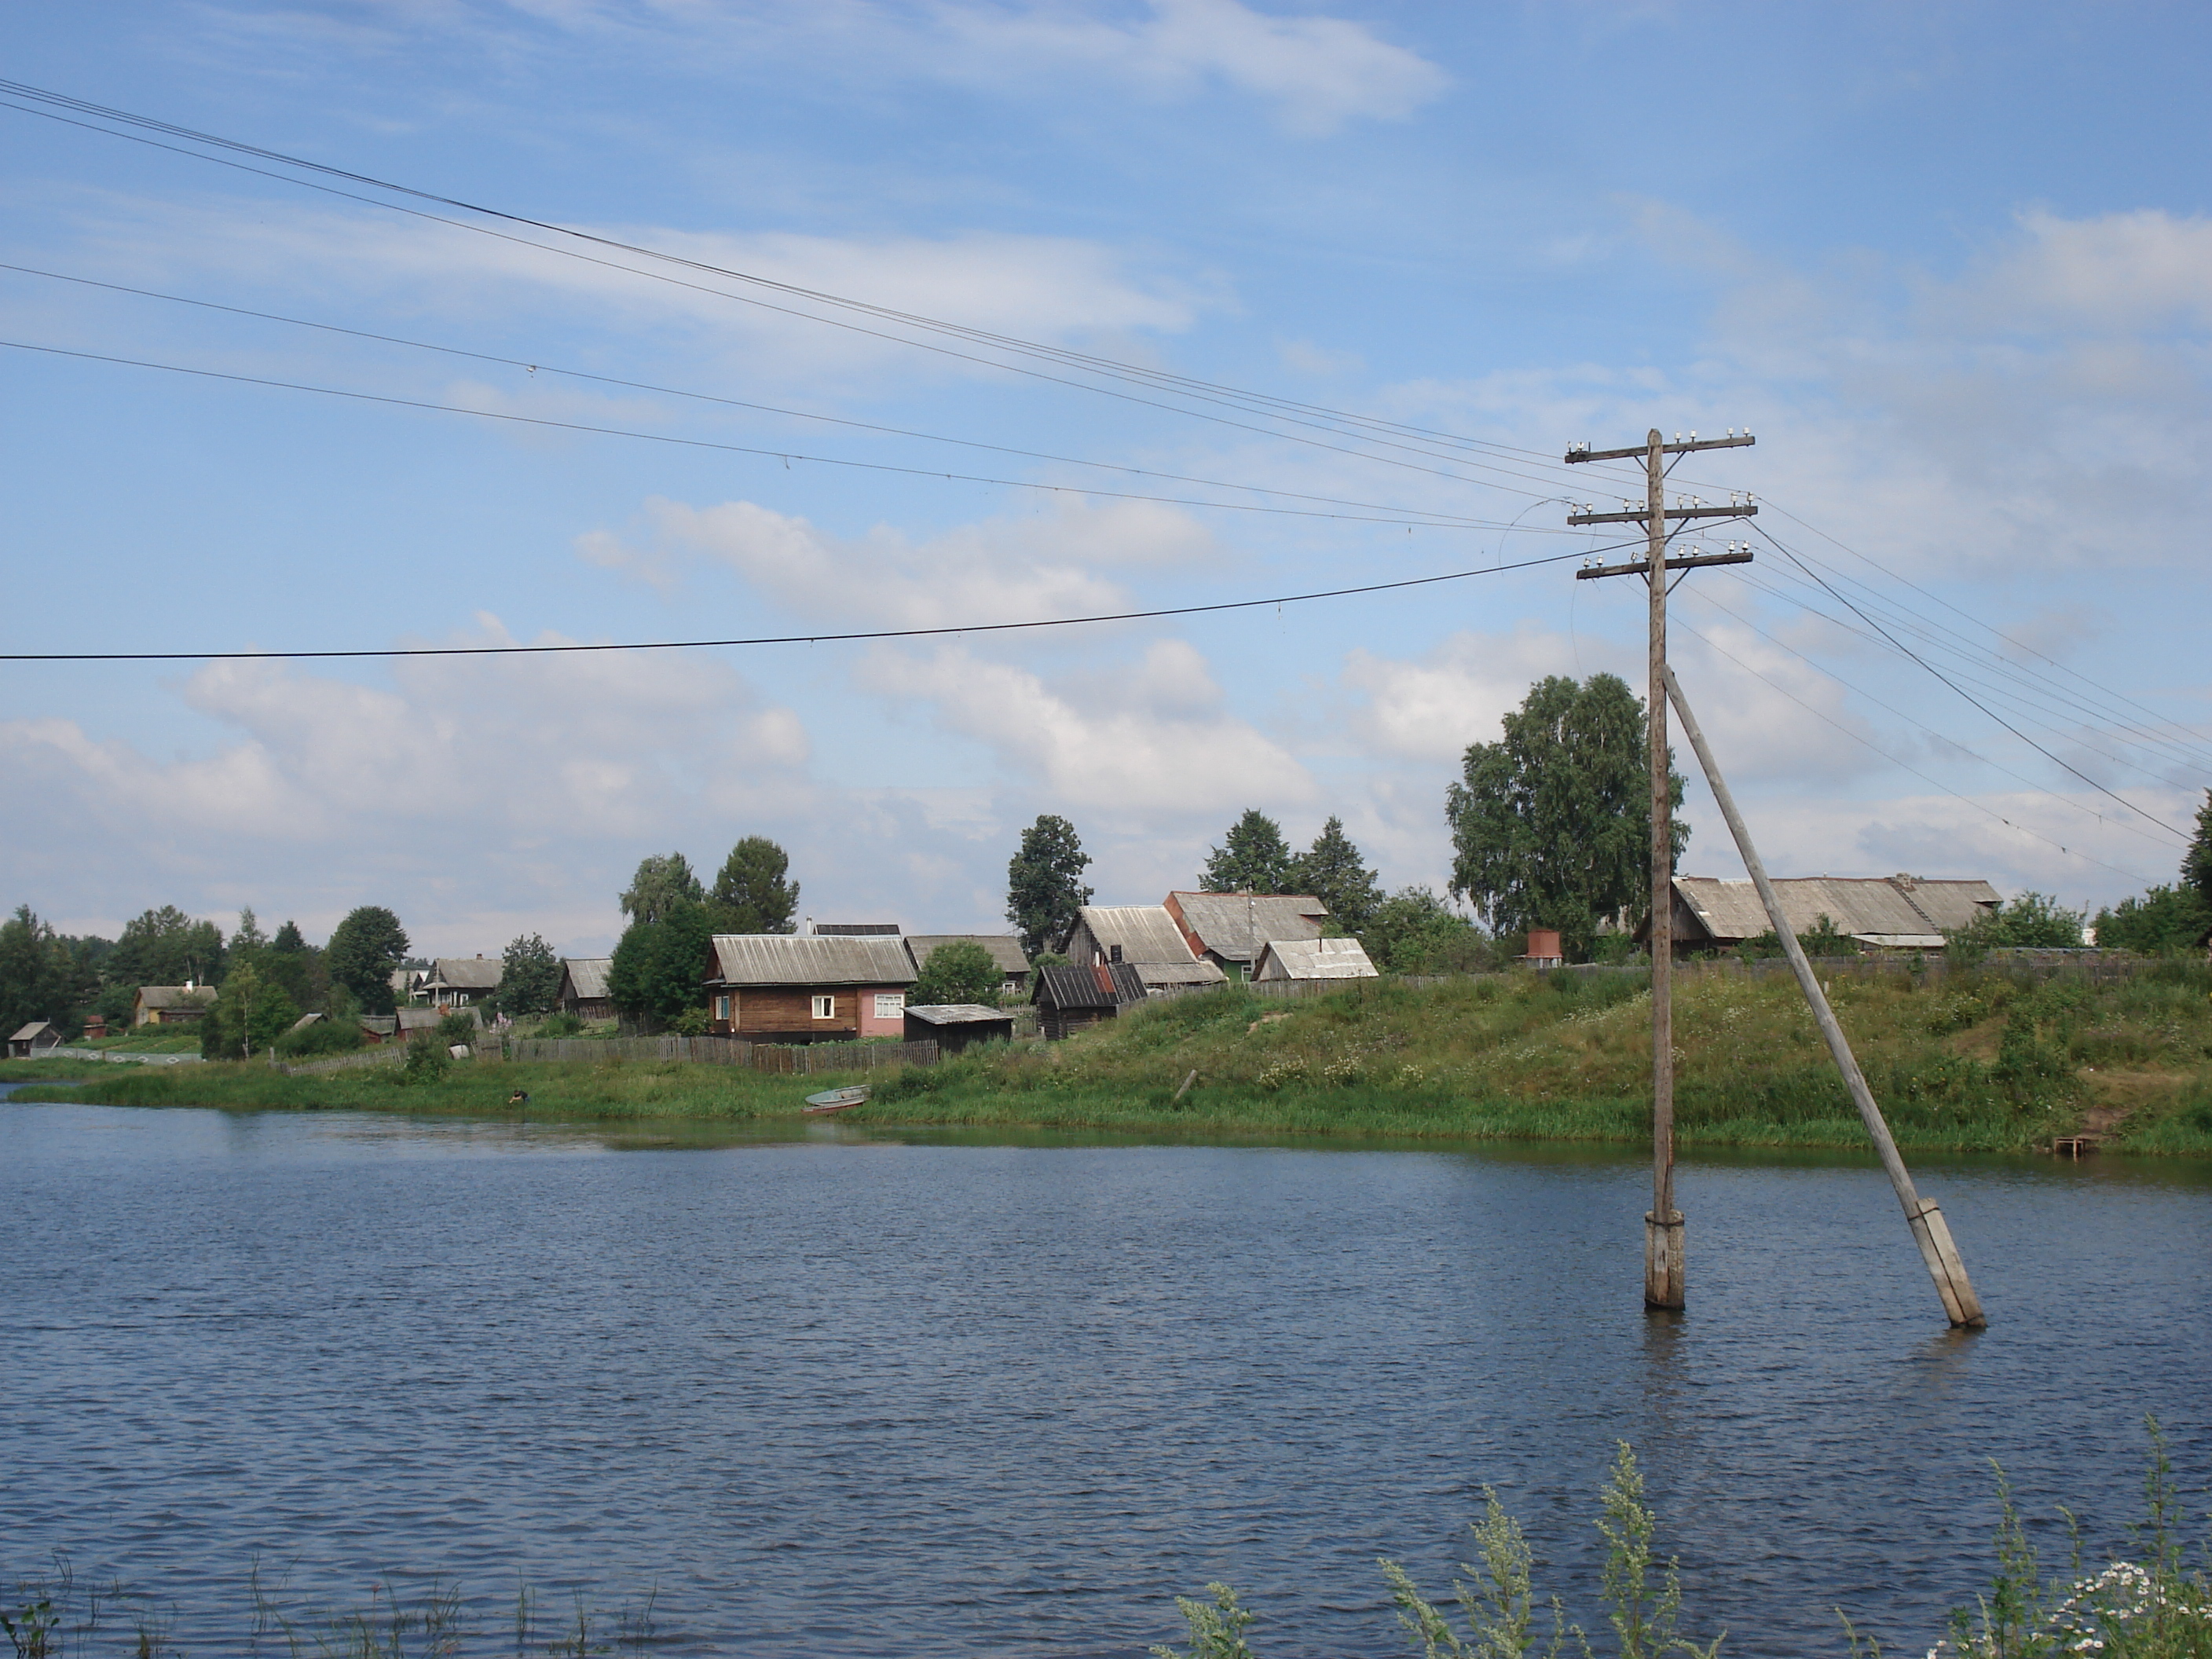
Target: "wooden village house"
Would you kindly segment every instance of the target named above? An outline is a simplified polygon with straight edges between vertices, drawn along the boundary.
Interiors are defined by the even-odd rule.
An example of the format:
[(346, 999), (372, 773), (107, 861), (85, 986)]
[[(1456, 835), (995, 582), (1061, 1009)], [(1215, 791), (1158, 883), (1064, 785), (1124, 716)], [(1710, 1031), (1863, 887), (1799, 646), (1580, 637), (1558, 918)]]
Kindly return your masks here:
[(1074, 967), (1108, 966), (1123, 963), (1133, 968), (1148, 994), (1169, 994), (1222, 984), (1227, 977), (1217, 963), (1199, 957), (1173, 916), (1164, 906), (1082, 906), (1060, 951)]
[(1231, 980), (1247, 980), (1267, 944), (1272, 940), (1315, 940), (1322, 938), (1328, 909), (1314, 896), (1260, 894), (1247, 892), (1177, 891), (1169, 894), (1163, 906), (1195, 957), (1212, 963)]
[(1115, 961), (1036, 969), (1031, 1000), (1038, 1012), (1040, 1028), (1047, 1040), (1060, 1041), (1073, 1032), (1116, 1018), (1123, 1006), (1145, 1001), (1151, 995), (1136, 964)]
[(198, 1020), (214, 1005), (218, 993), (212, 988), (189, 983), (178, 987), (141, 986), (133, 1000), (132, 1026), (185, 1024)]
[(503, 976), (503, 958), (488, 958), (480, 954), (471, 958), (435, 958), (419, 991), (428, 997), (432, 1007), (443, 1008), (465, 1007), (495, 992)]
[(850, 1042), (870, 1036), (903, 1037), (905, 993), (917, 975), (902, 939), (895, 935), (717, 935), (712, 941), (703, 978), (711, 1031), (769, 1042)]
[(1380, 977), (1359, 941), (1350, 938), (1316, 938), (1309, 939), (1268, 940), (1263, 946), (1252, 978), (1255, 983), (1336, 981)]
[[(1926, 879), (1900, 873), (1885, 878), (1814, 878), (1775, 879), (1772, 886), (1795, 933), (1813, 932), (1824, 915), (1836, 931), (1871, 947), (1929, 951), (1943, 948), (1946, 931), (1965, 927), (1993, 910), (2002, 897), (1988, 882), (1978, 879)], [(1677, 949), (1728, 949), (1771, 931), (1770, 921), (1752, 881), (1678, 876), (1673, 882), (1673, 932)]]
[(1019, 938), (1013, 935), (974, 934), (923, 934), (905, 936), (904, 941), (909, 957), (918, 974), (933, 951), (948, 944), (971, 943), (984, 948), (1000, 972), (1000, 994), (1018, 995), (1027, 991), (1031, 964), (1022, 951)]
[(562, 980), (556, 1000), (557, 1009), (586, 1022), (615, 1018), (608, 983), (611, 958), (563, 959)]

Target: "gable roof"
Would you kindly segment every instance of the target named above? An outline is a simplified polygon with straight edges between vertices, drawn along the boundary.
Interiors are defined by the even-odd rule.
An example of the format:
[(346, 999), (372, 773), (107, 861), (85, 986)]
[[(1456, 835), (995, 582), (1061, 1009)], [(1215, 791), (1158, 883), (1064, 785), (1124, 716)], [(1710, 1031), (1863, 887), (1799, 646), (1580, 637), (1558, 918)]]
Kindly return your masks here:
[(1163, 908), (1176, 919), (1194, 950), (1241, 962), (1251, 962), (1268, 940), (1313, 939), (1321, 937), (1322, 919), (1329, 913), (1316, 896), (1178, 890), (1169, 895)]
[(980, 1005), (910, 1005), (904, 1009), (905, 1015), (933, 1026), (949, 1026), (975, 1024), (1003, 1024), (1011, 1026), (1013, 1016), (1009, 1011)]
[(1164, 905), (1138, 906), (1084, 906), (1079, 911), (1079, 926), (1087, 930), (1097, 946), (1111, 956), (1111, 946), (1121, 945), (1122, 962), (1164, 964), (1191, 964), (1198, 960), (1184, 935)]
[(901, 938), (890, 936), (715, 935), (703, 982), (729, 986), (902, 985), (911, 984), (917, 975)]
[(1309, 939), (1269, 940), (1263, 945), (1254, 976), (1259, 981), (1343, 980), (1380, 976), (1358, 939), (1348, 938), (1316, 938)]
[[(1838, 931), (1874, 943), (1940, 946), (1945, 930), (1966, 927), (2001, 900), (1996, 890), (1984, 880), (1928, 880), (1901, 874), (1886, 878), (1815, 878), (1777, 879), (1773, 884), (1785, 918), (1796, 933), (1809, 932), (1825, 914)], [(1711, 941), (1732, 943), (1768, 933), (1771, 924), (1752, 881), (1677, 876), (1673, 883), (1675, 893)]]
[(14, 1033), (9, 1041), (12, 1042), (26, 1042), (34, 1041), (44, 1034), (53, 1031), (58, 1042), (58, 1033), (51, 1022), (40, 1020), (27, 1024)]
[(495, 990), (503, 977), (503, 957), (476, 957), (465, 958), (435, 958), (423, 988), (478, 991)]
[(1144, 1001), (1148, 993), (1133, 964), (1126, 963), (1071, 966), (1049, 966), (1038, 970), (1031, 1001), (1061, 1010), (1084, 1008), (1116, 1009), (1122, 1005)]
[(1031, 966), (1022, 952), (1018, 935), (926, 934), (906, 936), (904, 942), (916, 969), (926, 964), (931, 951), (948, 943), (971, 942), (986, 949), (1002, 975), (1026, 974)]
[(586, 959), (563, 959), (564, 990), (571, 990), (578, 1000), (604, 1000), (611, 996), (606, 978), (611, 969), (611, 958), (590, 958)]
[(201, 985), (190, 987), (139, 987), (136, 999), (141, 1006), (156, 1010), (191, 1007), (203, 1008), (215, 1002), (218, 994), (214, 988)]

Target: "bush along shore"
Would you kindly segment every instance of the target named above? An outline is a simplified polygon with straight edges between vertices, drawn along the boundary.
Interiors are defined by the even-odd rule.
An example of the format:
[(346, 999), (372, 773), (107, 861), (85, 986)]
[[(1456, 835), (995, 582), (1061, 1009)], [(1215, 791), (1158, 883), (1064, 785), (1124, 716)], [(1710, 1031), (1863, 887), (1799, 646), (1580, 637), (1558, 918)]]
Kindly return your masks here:
[[(1626, 972), (1494, 975), (1434, 982), (1358, 981), (1329, 994), (1285, 1001), (1234, 988), (1152, 1002), (1063, 1042), (988, 1047), (936, 1065), (868, 1074), (875, 1096), (847, 1121), (885, 1124), (1085, 1129), (1117, 1133), (1640, 1140), (1649, 1131), (1648, 976)], [(2212, 1154), (2212, 969), (2172, 960), (2109, 983), (1958, 969), (1925, 981), (1906, 971), (1836, 973), (1828, 992), (1901, 1146), (1928, 1151), (2017, 1152), (2087, 1133), (2117, 1152)], [(500, 1115), (519, 1091), (533, 1117), (750, 1119), (794, 1115), (805, 1093), (848, 1079), (780, 1079), (729, 1067), (652, 1062), (418, 1065), (414, 1060), (295, 1078), (253, 1064), (143, 1069), (67, 1087), (23, 1091), (17, 1096), (125, 1104), (386, 1109)], [(1863, 1147), (1866, 1137), (1792, 981), (1714, 970), (1683, 974), (1676, 988), (1677, 1128), (1685, 1146)]]

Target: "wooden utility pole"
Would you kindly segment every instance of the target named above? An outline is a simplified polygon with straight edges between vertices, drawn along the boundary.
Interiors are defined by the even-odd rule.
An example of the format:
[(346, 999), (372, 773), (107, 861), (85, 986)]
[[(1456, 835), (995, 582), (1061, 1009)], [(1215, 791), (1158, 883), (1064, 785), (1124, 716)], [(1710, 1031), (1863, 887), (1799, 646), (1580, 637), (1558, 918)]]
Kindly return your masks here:
[[(1667, 442), (1655, 428), (1641, 447), (1596, 452), (1578, 446), (1565, 457), (1569, 464), (1641, 457), (1646, 466), (1646, 500), (1640, 511), (1626, 502), (1620, 514), (1596, 514), (1586, 508), (1567, 519), (1570, 526), (1639, 522), (1646, 527), (1647, 555), (1641, 563), (1583, 568), (1578, 580), (1643, 573), (1650, 586), (1647, 737), (1650, 795), (1650, 890), (1653, 1080), (1653, 1202), (1646, 1218), (1644, 1297), (1648, 1308), (1680, 1310), (1686, 1303), (1684, 1218), (1674, 1202), (1674, 1140), (1671, 1003), (1673, 862), (1669, 751), (1667, 732), (1667, 622), (1668, 522), (1696, 519), (1742, 516), (1757, 511), (1750, 503), (1713, 508), (1692, 501), (1669, 510), (1665, 505), (1665, 456), (1699, 450), (1748, 446), (1755, 441), (1747, 433), (1717, 440)], [(1673, 562), (1677, 567), (1750, 562), (1748, 551), (1696, 556)]]

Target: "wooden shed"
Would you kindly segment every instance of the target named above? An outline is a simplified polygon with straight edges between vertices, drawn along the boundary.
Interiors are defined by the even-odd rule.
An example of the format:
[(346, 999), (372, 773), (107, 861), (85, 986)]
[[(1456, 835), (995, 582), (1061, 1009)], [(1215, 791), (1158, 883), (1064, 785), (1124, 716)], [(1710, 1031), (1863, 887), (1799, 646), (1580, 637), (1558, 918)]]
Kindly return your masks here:
[(556, 1008), (580, 1020), (604, 1020), (616, 1018), (607, 981), (611, 958), (563, 959), (562, 981), (556, 998)]
[(1146, 1000), (1149, 992), (1135, 964), (1118, 962), (1039, 969), (1031, 1000), (1038, 1011), (1041, 1029), (1048, 1040), (1061, 1040), (1075, 1031), (1116, 1018), (1122, 1006)]
[(8, 1039), (7, 1054), (9, 1058), (33, 1058), (61, 1046), (61, 1032), (49, 1021), (37, 1021), (24, 1024)]
[(931, 1040), (938, 1043), (940, 1054), (951, 1054), (981, 1042), (1012, 1041), (1014, 1017), (1008, 1011), (975, 1004), (908, 1006), (904, 1010), (904, 1036), (908, 1042)]
[(1084, 906), (1079, 910), (1061, 951), (1077, 966), (1133, 965), (1147, 993), (1167, 994), (1221, 985), (1228, 977), (1216, 963), (1196, 955), (1173, 915), (1162, 905), (1143, 906)]

